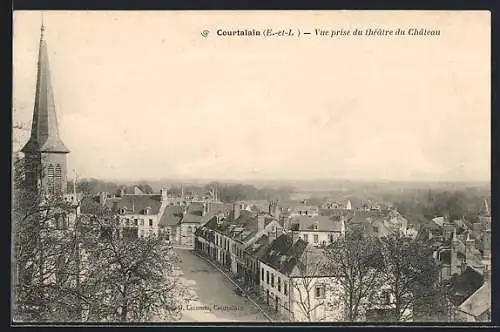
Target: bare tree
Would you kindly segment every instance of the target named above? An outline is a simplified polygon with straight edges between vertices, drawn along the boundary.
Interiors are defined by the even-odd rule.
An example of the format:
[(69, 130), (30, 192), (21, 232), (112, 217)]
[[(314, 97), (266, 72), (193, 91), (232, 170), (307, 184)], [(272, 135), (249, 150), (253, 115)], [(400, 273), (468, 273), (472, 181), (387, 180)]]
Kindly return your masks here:
[(78, 215), (71, 224), (67, 218), (74, 213), (75, 206), (60, 197), (42, 197), (37, 191), (23, 188), (23, 160), (18, 160), (14, 172), (13, 208), (12, 213), (14, 246), (13, 251), (13, 318), (18, 321), (146, 321), (157, 320), (166, 321), (178, 319), (186, 291), (172, 275), (172, 266), (175, 262), (175, 257), (161, 238), (153, 237), (138, 239), (123, 238), (121, 225), (112, 211), (96, 206), (86, 210), (86, 214)]
[(291, 282), (292, 302), (293, 308), (298, 308), (298, 315), (303, 316), (308, 322), (326, 320), (328, 317), (321, 317), (318, 312), (327, 307), (326, 300), (326, 291), (328, 287), (328, 279), (324, 277), (325, 260), (322, 252), (308, 247), (299, 260), (290, 278)]
[(345, 313), (344, 317), (345, 321), (354, 322), (363, 319), (365, 311), (369, 305), (369, 301), (379, 289), (381, 282), (378, 272), (379, 267), (378, 250), (377, 246), (378, 242), (376, 238), (356, 236), (355, 234), (349, 234), (344, 238), (339, 239), (325, 249), (325, 255), (328, 259), (327, 270), (334, 274), (339, 284), (339, 296), (342, 301)]
[(437, 267), (432, 256), (432, 248), (425, 242), (412, 240), (395, 233), (381, 239), (381, 250), (383, 261), (382, 269), (380, 270), (380, 274), (384, 281), (384, 285), (390, 293), (392, 299), (390, 304), (393, 308), (394, 314), (395, 321), (407, 321), (412, 319), (414, 309), (419, 305), (428, 304), (429, 294), (436, 286), (437, 280)]
[(14, 162), (13, 190), (12, 201), (12, 227), (13, 249), (12, 253), (13, 279), (12, 299), (13, 305), (13, 317), (17, 320), (34, 320), (38, 321), (51, 319), (53, 313), (61, 315), (64, 310), (59, 310), (56, 300), (59, 296), (56, 285), (60, 280), (56, 277), (58, 265), (62, 260), (61, 253), (71, 254), (73, 246), (72, 242), (71, 231), (67, 226), (68, 217), (74, 207), (60, 197), (44, 197), (35, 191), (24, 187), (24, 167), (31, 167), (22, 158), (17, 158)]

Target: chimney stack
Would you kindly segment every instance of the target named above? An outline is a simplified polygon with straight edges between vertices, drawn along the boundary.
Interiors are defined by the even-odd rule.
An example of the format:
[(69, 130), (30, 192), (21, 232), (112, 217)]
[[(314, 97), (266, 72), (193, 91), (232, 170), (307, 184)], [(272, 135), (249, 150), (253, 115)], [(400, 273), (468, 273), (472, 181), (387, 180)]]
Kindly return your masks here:
[(475, 240), (470, 237), (470, 233), (469, 233), (465, 242), (466, 260), (468, 261), (472, 258), (474, 249), (475, 249)]
[(167, 189), (163, 188), (161, 188), (160, 191), (161, 199), (160, 197), (161, 201), (162, 202), (167, 201), (168, 196), (168, 192)]
[(484, 281), (485, 283), (489, 281), (490, 281), (491, 275), (491, 271), (490, 266), (486, 265), (484, 267), (483, 275)]
[(492, 230), (488, 229), (484, 232), (483, 243), (483, 258), (487, 259), (491, 258), (491, 231)]
[(240, 203), (236, 202), (233, 205), (233, 217), (235, 220), (239, 218), (240, 214)]
[(206, 202), (203, 203), (202, 216), (204, 216), (208, 214), (210, 209), (209, 206), (210, 208), (210, 203)]

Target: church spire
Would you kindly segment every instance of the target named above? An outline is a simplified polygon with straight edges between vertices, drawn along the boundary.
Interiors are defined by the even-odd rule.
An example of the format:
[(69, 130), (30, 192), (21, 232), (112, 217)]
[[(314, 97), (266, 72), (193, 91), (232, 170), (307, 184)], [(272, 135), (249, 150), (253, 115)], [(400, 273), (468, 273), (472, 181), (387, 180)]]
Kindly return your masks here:
[(36, 92), (32, 126), (30, 139), (21, 151), (25, 153), (37, 153), (41, 152), (64, 153), (70, 152), (60, 138), (57, 120), (52, 86), (51, 82), (49, 62), (46, 42), (44, 38), (45, 27), (42, 15), (42, 20), (40, 30), (40, 39), (38, 60), (37, 73)]

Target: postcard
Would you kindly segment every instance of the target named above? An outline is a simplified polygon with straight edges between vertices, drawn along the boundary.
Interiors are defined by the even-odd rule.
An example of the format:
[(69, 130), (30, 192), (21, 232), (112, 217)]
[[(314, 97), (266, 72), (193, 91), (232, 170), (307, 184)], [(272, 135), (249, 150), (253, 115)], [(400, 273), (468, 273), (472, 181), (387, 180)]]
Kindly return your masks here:
[(378, 323), (491, 322), (491, 185), (490, 88), (491, 19), (489, 11), (341, 11), (15, 11), (13, 15), (12, 206), (12, 322), (16, 324), (97, 323), (289, 323), (306, 322), (340, 324)]

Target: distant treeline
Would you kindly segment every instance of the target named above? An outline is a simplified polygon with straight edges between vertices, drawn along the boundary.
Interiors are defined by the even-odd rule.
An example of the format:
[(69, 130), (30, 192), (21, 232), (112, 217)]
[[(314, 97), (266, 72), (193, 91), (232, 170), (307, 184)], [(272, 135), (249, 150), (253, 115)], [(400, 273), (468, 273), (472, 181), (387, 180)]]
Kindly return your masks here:
[(476, 222), (486, 199), (490, 207), (491, 194), (486, 189), (468, 188), (463, 189), (450, 191), (424, 190), (417, 190), (412, 192), (408, 192), (393, 198), (394, 205), (410, 222), (415, 224), (427, 221), (438, 216), (446, 216), (453, 220), (464, 218), (471, 222)]
[[(153, 193), (153, 190), (149, 184), (145, 182), (140, 182), (136, 184), (130, 185), (121, 184), (112, 182), (95, 179), (80, 179), (77, 183), (76, 188), (77, 192), (81, 192), (89, 194), (95, 194), (101, 192), (105, 192), (113, 194), (119, 194), (123, 190), (127, 193), (133, 193), (134, 187), (137, 187), (142, 190), (145, 194)], [(73, 180), (68, 180), (68, 191), (73, 191)]]
[[(252, 185), (234, 184), (228, 184), (213, 182), (203, 186), (189, 185), (191, 186), (182, 186), (168, 187), (169, 195), (180, 195), (182, 190), (186, 193), (209, 193), (213, 188), (217, 189), (219, 199), (225, 202), (233, 202), (239, 200), (269, 200), (273, 199), (282, 200), (288, 200), (294, 189), (290, 187), (274, 188), (258, 188)], [(78, 181), (76, 188), (78, 192), (82, 192), (90, 194), (95, 194), (99, 192), (119, 193), (122, 188), (128, 193), (133, 192), (133, 187), (139, 187), (144, 193), (152, 193), (153, 189), (148, 183), (142, 182), (132, 185), (125, 185), (117, 183), (95, 179), (83, 179)], [(68, 190), (73, 191), (73, 183), (70, 179), (68, 182)]]

